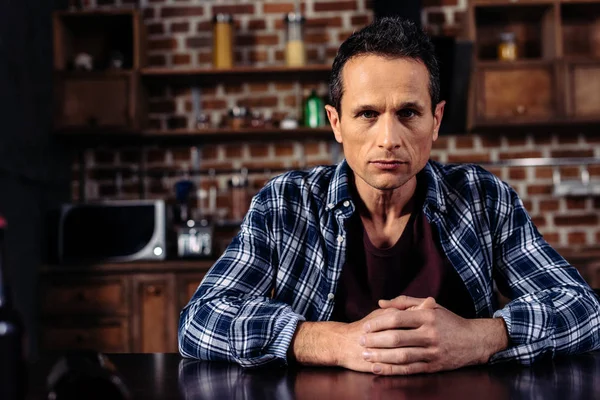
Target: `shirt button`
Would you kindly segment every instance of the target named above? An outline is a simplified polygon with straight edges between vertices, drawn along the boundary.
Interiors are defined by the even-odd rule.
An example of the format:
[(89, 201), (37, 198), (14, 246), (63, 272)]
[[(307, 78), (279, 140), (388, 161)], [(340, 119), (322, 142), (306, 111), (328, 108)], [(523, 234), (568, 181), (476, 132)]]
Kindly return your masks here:
[(344, 201), (343, 205), (344, 207), (348, 207), (350, 204), (350, 202), (348, 201)]
[(326, 206), (330, 209), (334, 208), (334, 204), (332, 203), (331, 203)]
[(340, 234), (337, 238), (337, 242), (340, 243), (342, 243), (344, 241), (344, 237), (341, 235)]
[(330, 301), (332, 300), (336, 297), (335, 296), (333, 293), (329, 293), (327, 297), (329, 301), (330, 299)]

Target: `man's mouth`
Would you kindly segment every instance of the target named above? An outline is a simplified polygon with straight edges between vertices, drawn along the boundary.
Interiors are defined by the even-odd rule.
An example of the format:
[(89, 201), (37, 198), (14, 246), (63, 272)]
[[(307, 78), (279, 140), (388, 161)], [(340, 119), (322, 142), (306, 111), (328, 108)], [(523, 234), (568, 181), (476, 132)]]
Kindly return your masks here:
[(369, 162), (378, 168), (383, 169), (393, 169), (398, 167), (403, 164), (406, 164), (406, 162), (398, 160), (376, 160)]

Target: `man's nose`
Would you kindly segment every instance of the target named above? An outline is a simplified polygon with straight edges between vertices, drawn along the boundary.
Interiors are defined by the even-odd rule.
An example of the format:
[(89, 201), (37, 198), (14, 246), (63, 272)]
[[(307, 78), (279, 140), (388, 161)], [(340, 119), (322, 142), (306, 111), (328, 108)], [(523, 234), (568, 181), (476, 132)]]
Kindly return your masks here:
[(392, 150), (401, 146), (402, 142), (402, 127), (400, 123), (395, 115), (389, 115), (385, 114), (380, 120), (381, 126), (378, 135), (378, 146), (387, 150)]

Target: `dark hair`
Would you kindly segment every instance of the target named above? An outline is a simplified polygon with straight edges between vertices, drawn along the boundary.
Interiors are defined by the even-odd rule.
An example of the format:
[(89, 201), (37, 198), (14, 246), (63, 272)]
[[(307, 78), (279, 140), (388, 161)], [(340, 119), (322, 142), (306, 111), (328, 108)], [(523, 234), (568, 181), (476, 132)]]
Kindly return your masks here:
[(376, 20), (359, 31), (354, 33), (342, 43), (334, 60), (329, 82), (330, 100), (341, 117), (341, 101), (343, 93), (342, 71), (345, 64), (354, 57), (361, 55), (377, 55), (392, 58), (401, 58), (405, 57), (422, 61), (428, 70), (430, 78), (429, 89), (433, 113), (439, 100), (440, 94), (439, 66), (435, 54), (434, 47), (428, 36), (410, 20), (398, 17), (385, 17)]

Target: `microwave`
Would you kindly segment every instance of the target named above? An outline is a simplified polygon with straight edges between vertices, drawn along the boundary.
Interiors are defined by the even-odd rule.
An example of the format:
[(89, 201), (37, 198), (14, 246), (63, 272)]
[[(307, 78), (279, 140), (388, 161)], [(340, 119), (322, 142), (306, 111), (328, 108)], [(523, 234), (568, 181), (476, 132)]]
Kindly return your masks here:
[(77, 204), (65, 204), (61, 206), (58, 224), (58, 262), (63, 263), (86, 262), (123, 262), (141, 260), (164, 260), (166, 256), (166, 216), (164, 200), (123, 200), (121, 201), (107, 201)]

